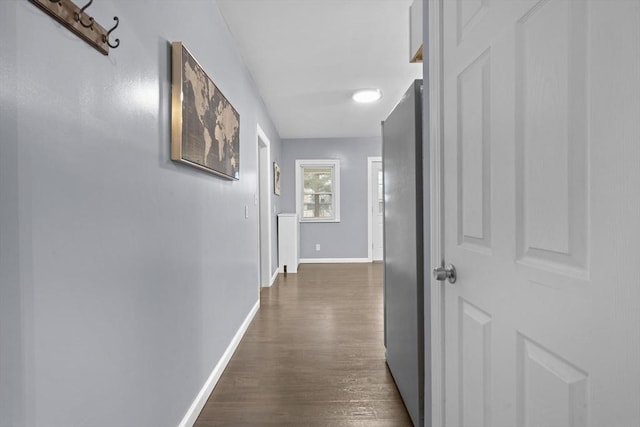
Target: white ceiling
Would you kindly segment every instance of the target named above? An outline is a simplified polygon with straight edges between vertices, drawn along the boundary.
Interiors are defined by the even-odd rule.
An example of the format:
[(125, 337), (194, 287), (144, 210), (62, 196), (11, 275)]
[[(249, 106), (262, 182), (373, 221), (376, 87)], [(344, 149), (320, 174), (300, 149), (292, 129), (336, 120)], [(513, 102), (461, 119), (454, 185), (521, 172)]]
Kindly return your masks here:
[[(412, 0), (218, 0), (220, 9), (264, 100), (281, 138), (307, 138), (360, 137), (380, 135), (380, 122), (386, 118), (415, 78), (422, 78), (422, 64), (409, 64), (409, 7)], [(374, 104), (355, 104), (350, 98), (356, 88), (380, 88), (383, 92), (382, 100)]]

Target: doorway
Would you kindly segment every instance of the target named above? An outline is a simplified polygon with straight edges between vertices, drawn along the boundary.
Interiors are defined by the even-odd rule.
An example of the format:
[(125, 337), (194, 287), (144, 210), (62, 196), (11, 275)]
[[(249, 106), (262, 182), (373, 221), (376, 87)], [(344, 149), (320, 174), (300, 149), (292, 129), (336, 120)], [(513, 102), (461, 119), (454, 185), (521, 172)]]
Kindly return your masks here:
[(370, 261), (383, 261), (383, 229), (384, 209), (383, 186), (382, 157), (368, 157), (368, 257)]
[(257, 195), (258, 213), (259, 245), (259, 281), (260, 287), (267, 287), (271, 285), (271, 211), (271, 191), (270, 178), (271, 174), (270, 161), (270, 142), (262, 129), (258, 124), (257, 129), (258, 171)]

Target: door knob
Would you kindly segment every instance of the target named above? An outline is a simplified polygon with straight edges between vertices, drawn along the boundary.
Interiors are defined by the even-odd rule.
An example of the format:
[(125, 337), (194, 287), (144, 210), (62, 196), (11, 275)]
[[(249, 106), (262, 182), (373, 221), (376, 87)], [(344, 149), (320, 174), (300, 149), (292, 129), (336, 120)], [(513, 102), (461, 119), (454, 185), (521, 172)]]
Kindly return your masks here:
[(455, 267), (452, 263), (446, 267), (439, 267), (433, 269), (433, 275), (435, 279), (441, 281), (448, 280), (452, 284), (456, 282), (457, 275)]

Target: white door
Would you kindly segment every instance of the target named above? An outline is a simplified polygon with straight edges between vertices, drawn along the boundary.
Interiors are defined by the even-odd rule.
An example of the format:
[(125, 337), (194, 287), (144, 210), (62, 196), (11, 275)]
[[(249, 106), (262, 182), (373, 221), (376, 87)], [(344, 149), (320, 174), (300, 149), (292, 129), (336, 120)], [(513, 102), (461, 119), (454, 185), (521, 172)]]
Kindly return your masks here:
[[(544, 427), (640, 427), (640, 0), (532, 0), (433, 0), (429, 36), (443, 43), (441, 52), (431, 49), (433, 61), (443, 60), (441, 69), (431, 68), (433, 76), (441, 76), (443, 175), (444, 182), (443, 261), (456, 265), (457, 283), (434, 282), (434, 295), (444, 295), (443, 314), (433, 317), (435, 343), (443, 334), (444, 353), (435, 356), (434, 405), (435, 421), (447, 426)], [(437, 111), (430, 122), (437, 137), (439, 122)], [(431, 112), (439, 95), (434, 88)]]
[(370, 206), (371, 212), (371, 229), (372, 261), (378, 261), (383, 259), (383, 229), (384, 209), (383, 182), (382, 161), (372, 161), (370, 181), (372, 182), (371, 189), (372, 193), (369, 197), (373, 204)]

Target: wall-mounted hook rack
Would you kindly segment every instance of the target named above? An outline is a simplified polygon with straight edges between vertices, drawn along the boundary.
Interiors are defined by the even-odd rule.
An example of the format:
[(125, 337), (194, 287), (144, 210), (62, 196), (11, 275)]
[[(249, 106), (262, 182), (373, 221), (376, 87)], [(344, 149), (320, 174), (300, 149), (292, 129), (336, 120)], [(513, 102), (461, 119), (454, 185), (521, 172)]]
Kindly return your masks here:
[(109, 48), (117, 48), (120, 43), (119, 39), (115, 39), (115, 43), (111, 43), (109, 39), (111, 32), (115, 30), (119, 22), (118, 18), (114, 17), (116, 24), (112, 29), (108, 31), (95, 21), (94, 17), (88, 15), (87, 10), (92, 4), (94, 0), (90, 0), (84, 6), (79, 7), (71, 0), (29, 0), (34, 4), (44, 11), (82, 39), (99, 51), (105, 55), (109, 55)]

